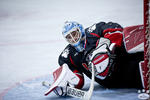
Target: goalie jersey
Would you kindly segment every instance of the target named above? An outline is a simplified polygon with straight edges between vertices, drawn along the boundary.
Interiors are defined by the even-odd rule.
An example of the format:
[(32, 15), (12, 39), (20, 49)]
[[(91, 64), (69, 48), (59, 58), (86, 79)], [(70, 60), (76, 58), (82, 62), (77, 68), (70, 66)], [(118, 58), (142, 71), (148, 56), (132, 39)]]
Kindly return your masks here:
[[(107, 39), (111, 42), (110, 43), (108, 52), (103, 52), (99, 51), (96, 56), (92, 59), (92, 61), (97, 68), (97, 73), (95, 77), (95, 81), (101, 85), (108, 88), (142, 88), (141, 77), (140, 78), (139, 66), (139, 62), (143, 60), (143, 52), (136, 52), (131, 54), (127, 53), (123, 42), (123, 29), (119, 24), (111, 22), (106, 23), (104, 22), (99, 22), (85, 29), (86, 39), (86, 41), (84, 49), (82, 52), (78, 52), (71, 44), (67, 45), (60, 55), (58, 61), (59, 65), (62, 66), (65, 62), (69, 67), (69, 68), (73, 73), (76, 69), (79, 73), (83, 74), (83, 73), (90, 78), (91, 78), (91, 73), (89, 63), (91, 60), (89, 57), (95, 49), (100, 48), (102, 47), (98, 47), (99, 43), (100, 45), (101, 43), (100, 39), (103, 38)], [(106, 43), (104, 41), (104, 43), (102, 45)]]

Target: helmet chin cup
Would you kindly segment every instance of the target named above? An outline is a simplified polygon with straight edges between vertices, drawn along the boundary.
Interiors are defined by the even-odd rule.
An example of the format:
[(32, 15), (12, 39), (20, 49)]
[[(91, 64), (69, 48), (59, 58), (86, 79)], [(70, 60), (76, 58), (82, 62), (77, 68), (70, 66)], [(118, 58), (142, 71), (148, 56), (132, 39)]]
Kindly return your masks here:
[(77, 43), (72, 45), (78, 52), (82, 52), (85, 48), (85, 37), (82, 39), (80, 39), (82, 40)]

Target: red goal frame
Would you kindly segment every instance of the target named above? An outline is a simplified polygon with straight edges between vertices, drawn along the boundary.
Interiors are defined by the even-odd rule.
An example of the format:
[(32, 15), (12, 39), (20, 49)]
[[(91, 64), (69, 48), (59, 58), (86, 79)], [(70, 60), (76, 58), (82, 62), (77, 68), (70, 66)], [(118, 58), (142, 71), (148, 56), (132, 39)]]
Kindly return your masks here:
[(150, 27), (149, 22), (150, 24), (149, 20), (150, 22), (149, 15), (150, 17), (149, 13), (149, 9), (150, 5), (149, 4), (150, 0), (144, 0), (144, 66), (143, 67), (145, 68), (143, 68), (146, 74), (145, 75), (145, 82), (146, 80), (145, 85), (145, 90), (150, 90)]

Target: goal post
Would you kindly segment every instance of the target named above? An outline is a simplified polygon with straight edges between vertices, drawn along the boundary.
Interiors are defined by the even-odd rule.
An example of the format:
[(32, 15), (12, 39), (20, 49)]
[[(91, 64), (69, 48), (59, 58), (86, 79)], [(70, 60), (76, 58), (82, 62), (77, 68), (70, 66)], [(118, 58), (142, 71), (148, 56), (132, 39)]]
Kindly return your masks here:
[(145, 78), (146, 78), (145, 86), (145, 90), (150, 90), (150, 14), (149, 16), (150, 12), (150, 0), (144, 0), (144, 7), (143, 5), (144, 9), (144, 66), (143, 67), (145, 68), (143, 68), (146, 74)]

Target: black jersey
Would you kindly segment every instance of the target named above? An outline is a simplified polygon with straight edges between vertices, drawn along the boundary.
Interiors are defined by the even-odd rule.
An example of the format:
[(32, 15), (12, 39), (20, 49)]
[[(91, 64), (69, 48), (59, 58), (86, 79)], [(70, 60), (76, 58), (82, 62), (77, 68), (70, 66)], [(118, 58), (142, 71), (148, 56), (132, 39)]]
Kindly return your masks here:
[[(110, 76), (103, 80), (101, 80), (97, 78), (95, 78), (95, 81), (99, 83), (101, 85), (109, 88), (114, 87), (125, 87), (130, 88), (128, 87), (135, 88), (133, 87), (139, 88), (141, 87), (141, 83), (140, 78), (138, 66), (139, 62), (142, 61), (143, 53), (131, 54), (127, 54), (125, 50), (123, 45), (120, 46), (122, 47), (117, 48), (116, 52), (117, 58), (115, 61), (115, 67)], [(81, 73), (83, 73), (90, 78), (91, 78), (91, 73), (88, 69), (88, 61), (87, 56), (92, 50), (96, 48), (96, 44), (97, 40), (101, 37), (104, 37), (104, 31), (108, 29), (117, 28), (122, 28), (119, 24), (110, 22), (109, 23), (101, 22), (96, 24), (95, 24), (85, 29), (86, 39), (86, 43), (85, 50), (82, 52), (78, 52), (73, 46), (69, 44), (63, 51), (63, 52), (60, 54), (58, 62), (61, 67), (64, 63), (68, 64), (69, 67), (72, 71), (77, 70)], [(135, 59), (136, 56), (136, 61), (134, 61)]]

